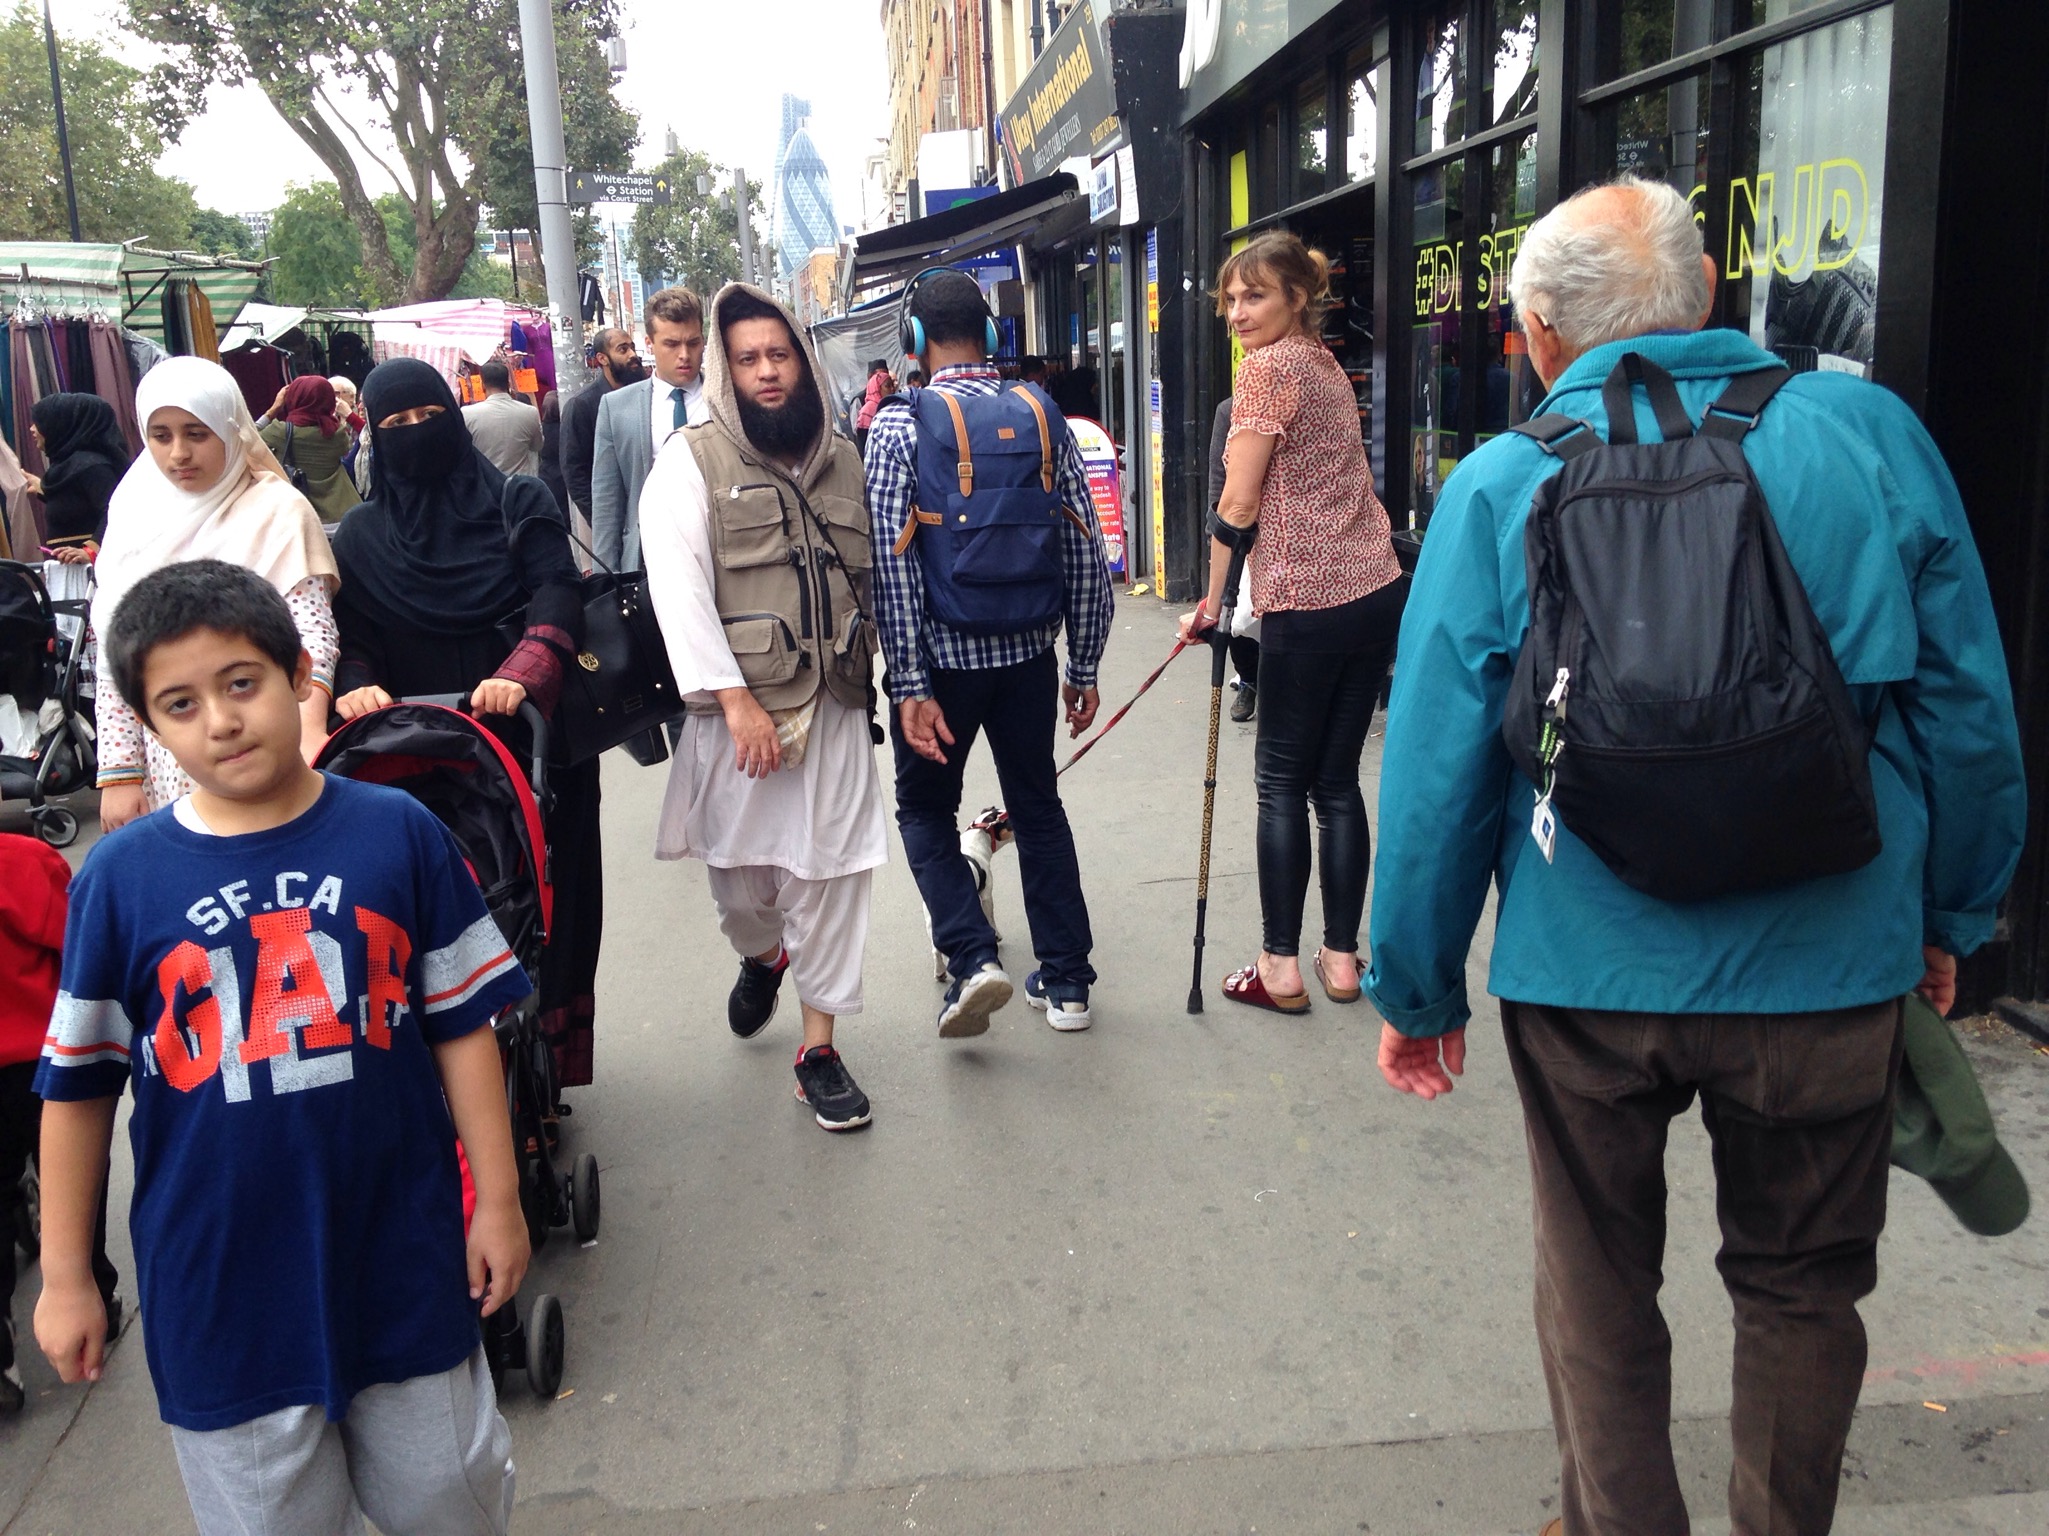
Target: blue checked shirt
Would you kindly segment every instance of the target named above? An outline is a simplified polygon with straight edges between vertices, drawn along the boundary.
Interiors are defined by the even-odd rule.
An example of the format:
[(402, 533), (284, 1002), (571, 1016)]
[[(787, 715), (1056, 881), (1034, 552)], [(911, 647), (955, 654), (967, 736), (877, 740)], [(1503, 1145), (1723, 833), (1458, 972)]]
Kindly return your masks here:
[[(866, 448), (865, 473), (877, 568), (876, 617), (886, 661), (888, 691), (895, 702), (932, 697), (929, 670), (979, 670), (1028, 662), (1054, 644), (1061, 622), (1011, 635), (973, 636), (949, 627), (927, 613), (915, 538), (902, 557), (892, 553), (910, 512), (915, 491), (915, 419), (907, 404), (891, 400), (875, 416)], [(1062, 501), (1090, 525), (1088, 535), (1063, 518), (1061, 550), (1066, 579), (1064, 620), (1067, 631), (1066, 682), (1077, 688), (1094, 688), (1114, 609), (1110, 575), (1079, 450), (1070, 434), (1061, 457), (1056, 483)], [(962, 397), (995, 395), (1004, 387), (1000, 374), (987, 366), (957, 365), (938, 369), (928, 386)]]

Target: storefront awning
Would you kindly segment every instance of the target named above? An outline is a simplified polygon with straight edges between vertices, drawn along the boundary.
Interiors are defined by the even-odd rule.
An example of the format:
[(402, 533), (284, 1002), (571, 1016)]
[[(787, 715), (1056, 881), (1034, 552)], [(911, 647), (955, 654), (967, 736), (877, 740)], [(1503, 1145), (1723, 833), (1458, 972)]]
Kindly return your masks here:
[(1060, 173), (935, 214), (858, 236), (851, 266), (853, 291), (902, 282), (927, 266), (944, 265), (984, 251), (1016, 244), (1046, 218), (1079, 198), (1076, 177)]

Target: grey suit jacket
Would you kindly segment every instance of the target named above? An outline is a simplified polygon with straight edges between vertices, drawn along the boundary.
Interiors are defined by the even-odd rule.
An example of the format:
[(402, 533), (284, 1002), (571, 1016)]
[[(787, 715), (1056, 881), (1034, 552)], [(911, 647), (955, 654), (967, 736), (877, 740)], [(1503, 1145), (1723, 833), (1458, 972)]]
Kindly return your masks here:
[(613, 570), (637, 570), (641, 566), (638, 511), (639, 496), (652, 466), (651, 395), (657, 381), (653, 376), (610, 392), (599, 401), (593, 445), (590, 510), (594, 549), (598, 559)]

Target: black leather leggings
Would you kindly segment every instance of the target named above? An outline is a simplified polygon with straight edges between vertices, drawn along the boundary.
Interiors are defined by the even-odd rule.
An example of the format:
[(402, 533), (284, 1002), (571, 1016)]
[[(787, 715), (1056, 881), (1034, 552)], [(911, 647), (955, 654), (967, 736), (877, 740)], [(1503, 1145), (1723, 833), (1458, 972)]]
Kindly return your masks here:
[(1297, 955), (1311, 860), (1307, 805), (1315, 806), (1319, 836), (1318, 855), (1326, 948), (1347, 953), (1357, 951), (1370, 863), (1370, 835), (1359, 775), (1363, 745), (1393, 652), (1393, 636), (1363, 649), (1338, 653), (1262, 650), (1258, 673), (1259, 705), (1255, 774), (1258, 803), (1257, 860), (1265, 951), (1275, 955)]

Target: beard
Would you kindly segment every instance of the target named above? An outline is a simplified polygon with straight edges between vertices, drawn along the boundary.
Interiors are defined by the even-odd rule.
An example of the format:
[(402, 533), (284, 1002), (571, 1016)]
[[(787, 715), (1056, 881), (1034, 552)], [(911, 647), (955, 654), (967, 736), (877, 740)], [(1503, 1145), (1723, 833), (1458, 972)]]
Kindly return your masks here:
[(777, 408), (764, 408), (736, 396), (736, 402), (742, 428), (749, 442), (760, 451), (772, 457), (794, 460), (806, 453), (817, 439), (824, 424), (823, 405), (816, 390), (807, 379)]

